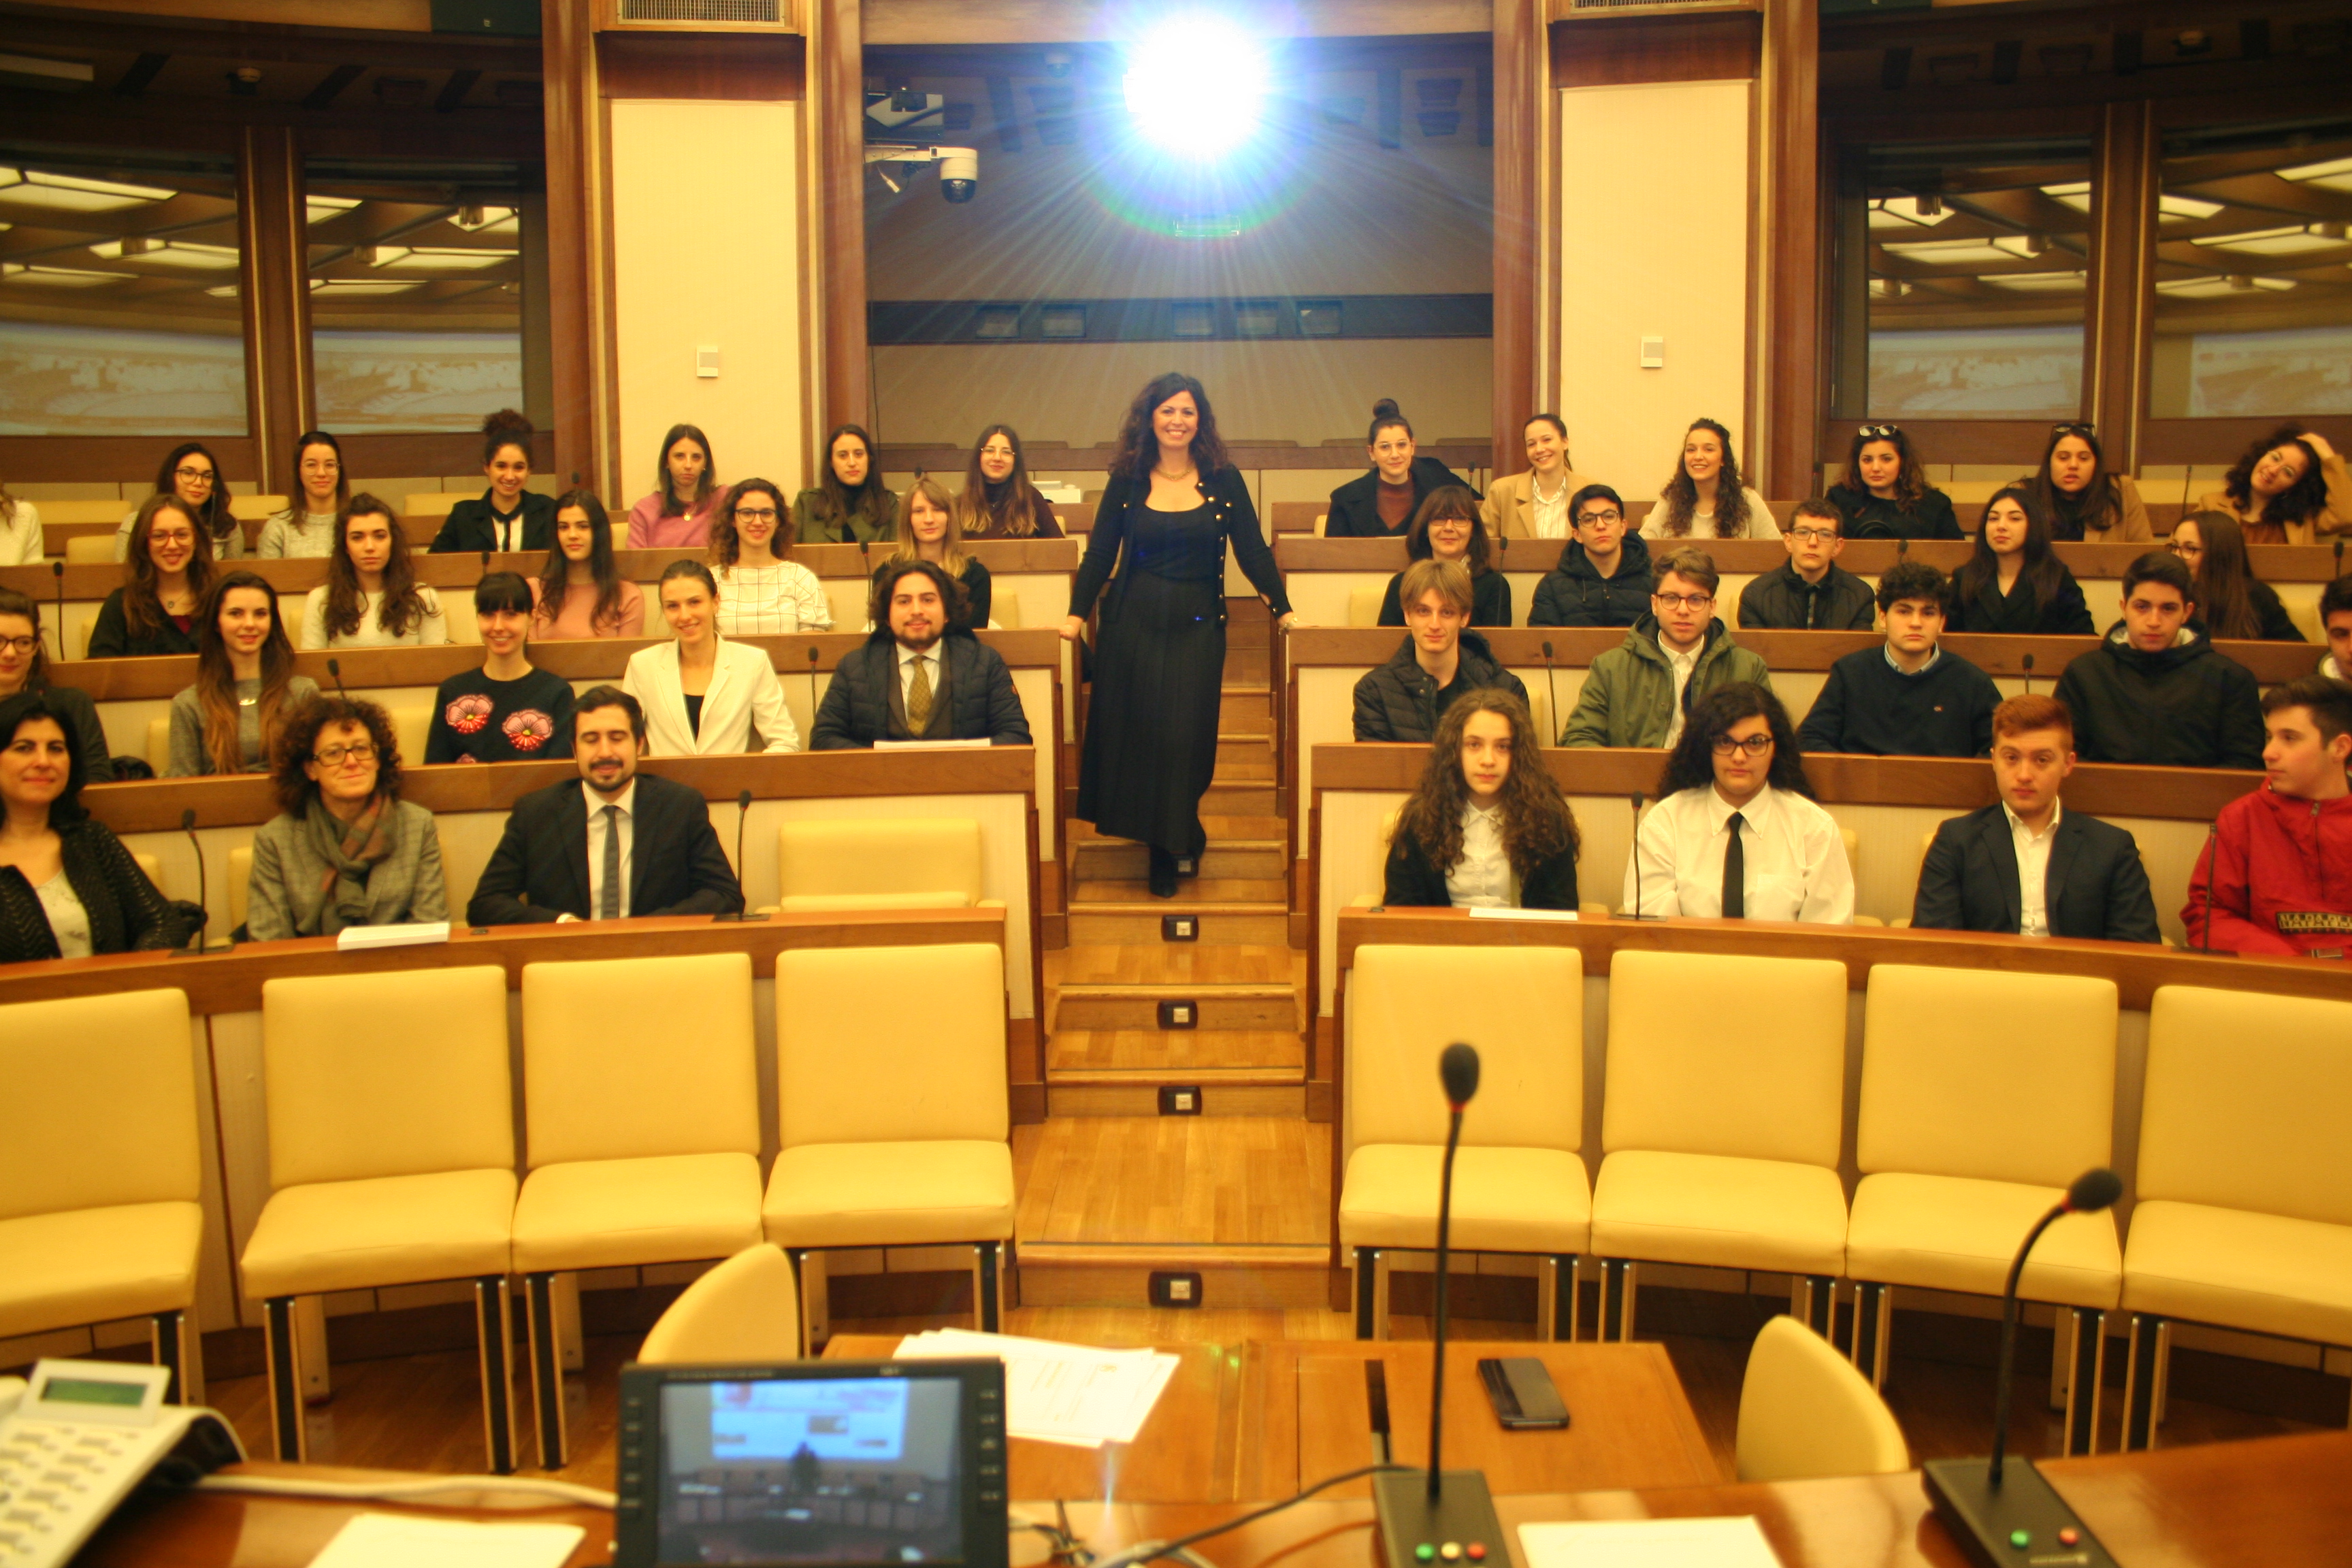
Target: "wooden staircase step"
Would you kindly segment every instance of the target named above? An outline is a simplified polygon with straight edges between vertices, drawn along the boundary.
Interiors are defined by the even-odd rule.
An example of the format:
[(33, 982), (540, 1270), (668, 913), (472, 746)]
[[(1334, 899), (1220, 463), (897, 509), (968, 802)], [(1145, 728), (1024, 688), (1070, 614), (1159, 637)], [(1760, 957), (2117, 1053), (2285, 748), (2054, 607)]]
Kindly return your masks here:
[(1276, 789), (1270, 773), (1264, 782), (1219, 778), (1213, 783), (1201, 802), (1203, 814), (1272, 816), (1276, 810)]
[(1260, 905), (1276, 909), (1285, 907), (1288, 889), (1282, 878), (1214, 878), (1205, 875), (1180, 879), (1174, 898), (1160, 900), (1150, 896), (1148, 879), (1090, 879), (1074, 889), (1073, 904), (1130, 903), (1172, 907), (1202, 904), (1229, 905)]
[(1208, 985), (1290, 989), (1304, 986), (1306, 953), (1290, 948), (1285, 942), (1210, 947), (1157, 942), (1130, 945), (1077, 942), (1047, 957), (1047, 987), (1068, 991), (1090, 988), (1180, 986), (1191, 991)]
[(1263, 686), (1228, 686), (1223, 687), (1221, 695), (1219, 725), (1220, 734), (1271, 734), (1272, 714), (1269, 691)]
[[(1210, 879), (1242, 879), (1255, 880), (1282, 879), (1286, 869), (1286, 840), (1279, 836), (1249, 839), (1219, 839), (1213, 828), (1208, 847), (1201, 858), (1200, 877)], [(1115, 840), (1073, 841), (1069, 861), (1073, 882), (1124, 879), (1141, 882), (1148, 878), (1149, 856), (1145, 846)]]
[(1032, 1245), (1211, 1249), (1272, 1247), (1324, 1247), (1329, 1237), (1331, 1126), (1301, 1121), (1253, 1117), (1062, 1117), (1014, 1128), (1013, 1143), (1018, 1196), (1015, 1234), (1024, 1252)]
[(1202, 1306), (1234, 1310), (1328, 1309), (1328, 1256), (1324, 1246), (1215, 1247), (1088, 1245), (1017, 1242), (1021, 1307), (1150, 1308), (1150, 1282), (1154, 1273), (1173, 1272), (1198, 1276)]
[[(1159, 1031), (1159, 1008), (1162, 1002), (1188, 1003), (1193, 1007), (1195, 1031), (1286, 1031), (1295, 1034), (1303, 1026), (1303, 1010), (1297, 988), (1289, 984), (1063, 984), (1048, 1012), (1055, 1036), (1064, 1031)], [(1236, 950), (1219, 946), (1209, 951), (1223, 954)]]
[[(1288, 911), (1283, 906), (1257, 901), (1228, 903), (1145, 899), (1139, 901), (1073, 901), (1066, 917), (1069, 942), (1075, 944), (1274, 945), (1289, 941)], [(1193, 922), (1189, 932), (1171, 938), (1164, 933), (1163, 921), (1171, 918)], [(1078, 883), (1079, 891), (1123, 884)]]
[[(1240, 1030), (1204, 1027), (1164, 1030), (1150, 1027), (1125, 1029), (1086, 1029), (1065, 1026), (1055, 1028), (1048, 1042), (1047, 1070), (1051, 1080), (1112, 1082), (1125, 1079), (1172, 1083), (1207, 1081), (1201, 1074), (1220, 1075), (1214, 1082), (1303, 1082), (1305, 1054), (1303, 1038), (1296, 1029)], [(1137, 1114), (1158, 1114), (1150, 1109)]]

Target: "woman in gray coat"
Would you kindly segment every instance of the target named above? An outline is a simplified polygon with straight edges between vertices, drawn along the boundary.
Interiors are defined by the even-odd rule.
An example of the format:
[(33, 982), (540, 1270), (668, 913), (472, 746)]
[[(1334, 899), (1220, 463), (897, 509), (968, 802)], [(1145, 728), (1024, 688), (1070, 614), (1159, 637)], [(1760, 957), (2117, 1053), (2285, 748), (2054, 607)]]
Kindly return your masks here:
[(274, 769), (281, 813), (256, 835), (247, 925), (252, 941), (334, 935), (346, 927), (437, 921), (446, 918), (446, 900), (437, 833), (430, 811), (399, 799), (401, 771), (394, 730), (387, 712), (376, 703), (337, 697), (313, 699), (296, 710), (278, 736)]

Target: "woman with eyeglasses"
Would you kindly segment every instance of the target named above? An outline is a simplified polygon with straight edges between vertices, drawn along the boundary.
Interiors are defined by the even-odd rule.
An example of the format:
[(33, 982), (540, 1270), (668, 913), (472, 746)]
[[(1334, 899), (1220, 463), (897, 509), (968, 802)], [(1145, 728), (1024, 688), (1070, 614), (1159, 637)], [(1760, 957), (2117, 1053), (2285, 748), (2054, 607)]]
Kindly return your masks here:
[(257, 539), (255, 554), (262, 560), (329, 557), (335, 548), (338, 518), (350, 496), (338, 440), (324, 431), (310, 431), (298, 437), (295, 458), (295, 487), (292, 504), (266, 521)]
[(2015, 482), (2027, 490), (2047, 522), (2051, 539), (2055, 542), (2135, 542), (2155, 540), (2150, 517), (2131, 476), (2108, 473), (2095, 429), (2086, 423), (2055, 425), (2038, 471)]
[(0, 700), (0, 964), (175, 947), (187, 934), (179, 916), (110, 830), (89, 816), (80, 804), (85, 745), (74, 711), (57, 702), (54, 690), (26, 690)]
[(1525, 700), (1507, 690), (1487, 687), (1465, 693), (1444, 710), (1417, 790), (1400, 812), (1384, 871), (1384, 902), (1391, 907), (1517, 908), (1570, 910), (1578, 908), (1577, 867), (1581, 837), (1568, 802), (1540, 757), (1538, 733)]
[(363, 492), (348, 502), (339, 525), (325, 583), (308, 593), (300, 632), (300, 647), (307, 651), (363, 647), (443, 646), (451, 640), (436, 589), (417, 584), (406, 537), (388, 503)]
[(92, 700), (80, 689), (51, 686), (37, 602), (16, 589), (0, 587), (0, 700), (28, 691), (45, 693), (52, 707), (68, 715), (80, 745), (85, 780), (90, 783), (111, 782), (113, 773), (105, 734)]
[(1853, 440), (1844, 475), (1825, 495), (1841, 512), (1847, 539), (1963, 540), (1948, 496), (1927, 483), (1907, 434), (1897, 425), (1879, 424), (1861, 426)]
[[(1477, 497), (1465, 488), (1446, 486), (1432, 492), (1416, 514), (1406, 533), (1408, 561), (1449, 560), (1461, 563), (1471, 575), (1475, 603), (1468, 625), (1478, 627), (1509, 627), (1512, 624), (1511, 591), (1507, 579), (1491, 564), (1492, 551)], [(1390, 578), (1375, 624), (1401, 627), (1406, 625), (1401, 601), (1402, 572)]]
[(983, 431), (971, 454), (963, 488), (955, 501), (955, 520), (964, 540), (1064, 537), (1051, 504), (1030, 480), (1020, 437), (1009, 425), (996, 424)]
[(1367, 437), (1368, 472), (1331, 491), (1324, 531), (1326, 537), (1388, 537), (1404, 533), (1426, 499), (1442, 488), (1457, 487), (1476, 491), (1438, 458), (1419, 456), (1412, 428), (1393, 399), (1382, 398), (1375, 404)]
[(1787, 713), (1775, 694), (1759, 685), (1742, 682), (1717, 688), (1694, 702), (1682, 737), (1668, 757), (1657, 791), (1660, 799), (1641, 821), (1625, 879), (1623, 909), (1649, 915), (1850, 924), (1853, 916), (1854, 889), (1842, 833), (1833, 818), (1816, 803)]
[(1946, 632), (2060, 636), (2093, 636), (2096, 629), (2080, 584), (2052, 548), (2049, 523), (2031, 489), (2012, 485), (1999, 491), (1986, 503), (1973, 553), (1954, 575)]
[(2312, 544), (2352, 531), (2352, 478), (2342, 457), (2323, 436), (2293, 423), (2283, 425), (2250, 446), (2225, 477), (2222, 488), (2200, 498), (2196, 510), (2227, 513), (2240, 523), (2247, 544)]
[(792, 546), (780, 489), (768, 480), (753, 478), (731, 486), (719, 507), (711, 526), (708, 560), (715, 571), (714, 592), (720, 595), (715, 630), (726, 637), (776, 636), (832, 629), (830, 602), (818, 578), (806, 567), (788, 558)]
[(626, 547), (630, 549), (706, 547), (711, 517), (719, 499), (709, 444), (702, 430), (691, 424), (677, 424), (664, 437), (657, 489), (635, 503), (627, 517)]
[(2252, 573), (2241, 523), (2226, 511), (2200, 510), (2183, 518), (2174, 528), (2166, 548), (2190, 569), (2197, 618), (2203, 622), (2209, 637), (2215, 639), (2308, 641), (2288, 614), (2277, 593)]
[(211, 588), (215, 574), (209, 539), (194, 510), (176, 495), (157, 494), (142, 503), (134, 517), (124, 584), (113, 590), (100, 606), (89, 638), (87, 657), (94, 658), (183, 655), (197, 652), (196, 624), (200, 604)]
[(1720, 538), (1780, 538), (1781, 532), (1760, 494), (1743, 485), (1728, 428), (1713, 419), (1700, 418), (1688, 426), (1677, 468), (1641, 525), (1640, 533), (1645, 539)]
[(375, 702), (335, 698), (313, 699), (294, 711), (278, 740), (274, 770), (279, 815), (260, 827), (254, 837), (247, 929), (254, 942), (333, 935), (349, 927), (433, 922), (448, 918), (438, 834), (430, 810), (400, 799), (401, 760), (390, 715)]
[(890, 541), (894, 532), (898, 502), (875, 472), (871, 438), (860, 426), (843, 424), (827, 436), (825, 463), (821, 485), (802, 491), (793, 504), (789, 522), (798, 542), (871, 543)]
[(42, 564), (46, 556), (45, 539), (37, 508), (31, 502), (13, 496), (7, 491), (5, 483), (0, 483), (0, 566)]
[[(173, 497), (182, 501), (207, 538), (209, 560), (219, 561), (236, 559), (247, 554), (242, 525), (234, 516), (227, 483), (221, 476), (217, 460), (201, 442), (187, 442), (171, 450), (159, 468), (153, 495)], [(126, 515), (119, 527), (112, 553), (118, 562), (131, 558), (131, 536), (143, 506)]]
[(537, 605), (530, 635), (547, 640), (643, 637), (646, 602), (640, 586), (620, 575), (612, 544), (609, 517), (600, 500), (590, 490), (579, 488), (557, 499), (553, 543), (531, 585)]
[(315, 680), (294, 672), (295, 654), (278, 616), (277, 595), (266, 581), (252, 572), (237, 571), (220, 578), (207, 595), (197, 617), (197, 680), (173, 696), (169, 711), (170, 757), (165, 775), (173, 777), (267, 771), (288, 715), (319, 693)]

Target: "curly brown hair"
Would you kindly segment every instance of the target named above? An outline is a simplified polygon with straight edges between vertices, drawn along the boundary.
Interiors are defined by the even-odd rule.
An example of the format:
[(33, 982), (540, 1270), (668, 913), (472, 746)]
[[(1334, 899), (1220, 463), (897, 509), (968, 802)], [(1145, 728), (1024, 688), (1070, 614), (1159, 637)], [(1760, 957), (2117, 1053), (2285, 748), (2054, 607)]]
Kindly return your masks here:
[[(1705, 429), (1716, 435), (1723, 451), (1714, 515), (1716, 538), (1744, 538), (1748, 521), (1747, 502), (1732, 439), (1727, 427), (1714, 419), (1704, 417), (1694, 421), (1686, 431), (1686, 442), (1690, 433)], [(1660, 493), (1661, 531), (1667, 537), (1688, 537), (1698, 495), (1685, 462), (1678, 457), (1675, 474)]]
[(1512, 729), (1512, 762), (1501, 795), (1504, 849), (1512, 869), (1523, 881), (1564, 850), (1573, 856), (1580, 850), (1580, 835), (1571, 811), (1556, 780), (1540, 761), (1540, 739), (1527, 703), (1507, 689), (1483, 688), (1463, 694), (1441, 717), (1422, 779), (1400, 813), (1397, 832), (1412, 834), (1441, 873), (1450, 872), (1465, 856), (1463, 816), (1470, 795), (1460, 756), (1468, 721), (1480, 712), (1504, 717)]
[(338, 514), (329, 560), (321, 616), (330, 639), (352, 636), (362, 629), (366, 611), (366, 595), (350, 552), (348, 535), (351, 522), (363, 517), (382, 517), (389, 528), (390, 552), (381, 574), (382, 595), (376, 614), (380, 628), (396, 639), (423, 623), (427, 614), (425, 599), (417, 587), (412, 555), (399, 517), (390, 503), (363, 491), (350, 498)]
[(1906, 514), (1915, 512), (1929, 489), (1910, 438), (1900, 426), (1880, 423), (1862, 426), (1852, 440), (1844, 475), (1832, 489), (1853, 495), (1857, 509), (1871, 499), (1871, 491), (1861, 477), (1860, 459), (1866, 446), (1877, 441), (1894, 446), (1899, 461), (1893, 499), (1898, 510)]
[(376, 752), (376, 795), (387, 800), (399, 799), (402, 771), (395, 728), (386, 710), (371, 700), (323, 695), (309, 699), (288, 716), (271, 752), (274, 793), (280, 810), (289, 816), (302, 816), (320, 794), (319, 785), (306, 775), (305, 764), (313, 760), (319, 735), (327, 728), (346, 723), (364, 728)]
[(2225, 477), (2222, 489), (2233, 505), (2243, 510), (2252, 504), (2252, 472), (2263, 457), (2281, 447), (2296, 447), (2305, 462), (2304, 472), (2294, 485), (2267, 502), (2261, 521), (2288, 525), (2306, 521), (2326, 508), (2326, 477), (2315, 450), (2305, 441), (2304, 426), (2290, 421), (2249, 446)]
[(1201, 382), (1191, 376), (1172, 370), (1155, 378), (1138, 394), (1125, 415), (1108, 472), (1140, 482), (1147, 480), (1157, 460), (1160, 445), (1150, 419), (1155, 411), (1180, 392), (1191, 394), (1201, 420), (1190, 449), (1200, 480), (1231, 466), (1227, 451), (1219, 436), (1213, 410)]
[(778, 514), (777, 529), (768, 543), (772, 554), (780, 562), (789, 558), (793, 537), (789, 507), (776, 484), (763, 479), (751, 478), (736, 483), (727, 490), (712, 514), (707, 542), (708, 559), (713, 565), (730, 569), (740, 563), (742, 543), (735, 524), (735, 511), (745, 495), (766, 494), (775, 505)]

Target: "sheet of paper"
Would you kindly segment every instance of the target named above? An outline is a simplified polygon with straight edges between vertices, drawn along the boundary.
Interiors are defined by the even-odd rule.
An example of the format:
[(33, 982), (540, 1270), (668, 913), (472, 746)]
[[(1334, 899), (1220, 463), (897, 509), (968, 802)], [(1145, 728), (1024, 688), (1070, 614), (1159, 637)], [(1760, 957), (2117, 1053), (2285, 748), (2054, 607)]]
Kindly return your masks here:
[(1779, 1560), (1753, 1516), (1530, 1523), (1519, 1526), (1520, 1544), (1528, 1568), (1782, 1568)]
[(908, 751), (987, 749), (994, 742), (986, 738), (942, 740), (877, 740), (872, 748), (877, 751)]
[(1472, 918), (1559, 921), (1577, 921), (1580, 917), (1576, 910), (1511, 908), (1475, 907), (1468, 911)]
[(446, 942), (449, 940), (451, 928), (447, 921), (390, 925), (345, 927), (338, 934), (338, 951), (345, 951)]
[(586, 1534), (582, 1528), (566, 1524), (486, 1522), (364, 1512), (352, 1519), (311, 1562), (310, 1568), (413, 1568), (426, 1563), (436, 1568), (561, 1568)]
[(1133, 1442), (1178, 1363), (1178, 1356), (1148, 1349), (1113, 1350), (1021, 1337), (949, 1329), (907, 1336), (896, 1350), (900, 1359), (986, 1357), (1003, 1360), (1006, 1369), (1006, 1427), (1012, 1436), (1083, 1447)]

